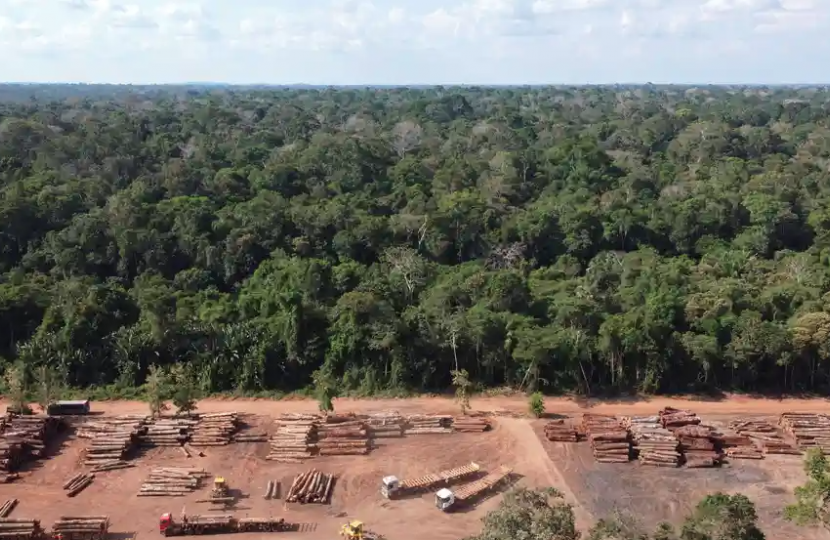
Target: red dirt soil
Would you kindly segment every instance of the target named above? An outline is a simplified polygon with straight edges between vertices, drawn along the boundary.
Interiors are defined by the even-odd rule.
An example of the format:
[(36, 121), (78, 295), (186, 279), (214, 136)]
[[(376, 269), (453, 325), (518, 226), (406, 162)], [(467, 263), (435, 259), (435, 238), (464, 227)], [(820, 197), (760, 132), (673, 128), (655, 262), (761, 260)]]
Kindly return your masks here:
[[(38, 517), (47, 528), (62, 514), (106, 514), (111, 517), (114, 540), (134, 535), (157, 537), (158, 517), (165, 512), (209, 513), (207, 505), (195, 503), (209, 488), (182, 498), (137, 498), (136, 493), (151, 468), (159, 466), (196, 466), (225, 477), (231, 489), (238, 489), (244, 496), (230, 512), (238, 516), (279, 516), (295, 522), (316, 523), (315, 532), (286, 534), (286, 539), (335, 539), (342, 524), (351, 519), (362, 519), (370, 529), (392, 540), (454, 540), (479, 532), (482, 517), (502, 500), (499, 490), (467, 511), (446, 515), (433, 506), (433, 492), (411, 499), (387, 501), (379, 495), (380, 478), (391, 473), (401, 477), (420, 475), (475, 461), (488, 471), (502, 464), (513, 467), (519, 485), (557, 487), (574, 506), (579, 528), (585, 528), (617, 507), (633, 512), (651, 528), (656, 520), (678, 521), (705, 493), (718, 489), (743, 492), (755, 499), (767, 537), (816, 538), (810, 530), (795, 529), (780, 520), (780, 509), (791, 500), (792, 487), (804, 481), (800, 457), (786, 457), (710, 470), (653, 470), (633, 464), (603, 465), (594, 463), (585, 444), (558, 444), (539, 439), (542, 421), (499, 416), (492, 432), (479, 434), (411, 435), (403, 439), (382, 439), (369, 456), (317, 458), (303, 465), (266, 462), (267, 443), (251, 443), (205, 449), (206, 457), (184, 458), (177, 449), (152, 450), (133, 460), (136, 468), (99, 474), (94, 483), (75, 498), (67, 498), (60, 485), (80, 468), (84, 440), (70, 439), (51, 458), (40, 461), (15, 484), (0, 485), (0, 499), (16, 497), (22, 502), (10, 517)], [(546, 404), (548, 412), (572, 416), (575, 422), (584, 411), (622, 415), (651, 414), (668, 405), (692, 409), (704, 418), (778, 414), (785, 411), (830, 412), (830, 402), (823, 400), (727, 398), (718, 402), (660, 398), (623, 403), (602, 402), (578, 403), (572, 400), (548, 398)], [(331, 505), (285, 505), (283, 501), (267, 501), (262, 498), (268, 480), (281, 480), (283, 497), (296, 474), (311, 467), (339, 475)], [(259, 415), (264, 428), (272, 428), (272, 417), (285, 412), (316, 412), (315, 401), (227, 400), (213, 399), (199, 402), (200, 412), (235, 411)], [(402, 413), (458, 413), (457, 405), (445, 398), (419, 398), (402, 400), (335, 400), (337, 412), (396, 410)], [(523, 414), (527, 409), (526, 398), (518, 397), (473, 398), (474, 410)], [(95, 402), (92, 410), (110, 415), (147, 412), (145, 402)]]

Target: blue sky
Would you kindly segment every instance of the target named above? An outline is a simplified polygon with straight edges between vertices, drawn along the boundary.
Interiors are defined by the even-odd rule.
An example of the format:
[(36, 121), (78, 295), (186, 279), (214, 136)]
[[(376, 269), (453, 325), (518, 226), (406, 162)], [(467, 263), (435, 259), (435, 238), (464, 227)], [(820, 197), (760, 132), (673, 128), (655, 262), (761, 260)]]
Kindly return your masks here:
[(189, 81), (211, 81), (237, 83), (386, 84), (514, 84), (635, 82), (714, 83), (795, 83), (830, 82), (830, 0), (191, 0), (0, 0), (0, 81), (166, 83)]

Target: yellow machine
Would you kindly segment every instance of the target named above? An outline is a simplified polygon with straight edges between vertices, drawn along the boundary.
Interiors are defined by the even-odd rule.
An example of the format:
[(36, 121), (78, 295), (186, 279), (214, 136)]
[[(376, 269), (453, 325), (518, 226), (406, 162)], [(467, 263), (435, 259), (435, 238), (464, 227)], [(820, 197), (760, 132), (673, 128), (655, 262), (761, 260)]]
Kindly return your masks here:
[(228, 496), (228, 488), (225, 479), (222, 477), (216, 477), (214, 480), (214, 484), (211, 493), (211, 498), (223, 498)]
[(364, 529), (364, 523), (355, 519), (349, 523), (342, 526), (340, 534), (348, 540), (376, 540), (382, 537)]

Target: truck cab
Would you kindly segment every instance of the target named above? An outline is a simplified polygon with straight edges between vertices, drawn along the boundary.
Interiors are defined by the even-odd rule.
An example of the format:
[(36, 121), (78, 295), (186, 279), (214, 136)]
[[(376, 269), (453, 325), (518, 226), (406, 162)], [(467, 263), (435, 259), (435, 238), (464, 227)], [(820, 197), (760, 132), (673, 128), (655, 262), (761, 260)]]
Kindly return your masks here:
[(400, 480), (395, 476), (389, 476), (383, 477), (382, 481), (381, 492), (382, 496), (388, 499), (392, 499), (394, 495), (398, 490), (400, 486)]
[(162, 514), (159, 523), (159, 533), (165, 536), (168, 536), (168, 533), (173, 525), (173, 521), (171, 513), (166, 513)]
[(435, 500), (436, 507), (442, 510), (442, 511), (446, 511), (454, 505), (455, 501), (455, 495), (451, 490), (446, 488), (442, 488), (436, 493)]

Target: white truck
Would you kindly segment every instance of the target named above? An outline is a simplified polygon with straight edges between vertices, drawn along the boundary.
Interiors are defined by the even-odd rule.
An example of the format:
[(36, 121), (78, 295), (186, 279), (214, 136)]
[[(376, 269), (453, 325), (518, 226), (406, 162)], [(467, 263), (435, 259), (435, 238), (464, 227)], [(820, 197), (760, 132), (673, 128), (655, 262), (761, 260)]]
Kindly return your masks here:
[(411, 494), (428, 489), (430, 489), (442, 483), (448, 485), (459, 480), (472, 476), (480, 471), (480, 466), (473, 462), (466, 465), (435, 473), (428, 474), (423, 476), (409, 479), (400, 480), (395, 476), (387, 476), (382, 479), (381, 494), (384, 498), (391, 499), (406, 494)]
[(461, 505), (467, 504), (481, 494), (499, 484), (512, 473), (512, 469), (505, 466), (501, 466), (497, 470), (478, 480), (461, 486), (454, 490), (447, 488), (440, 489), (436, 494), (435, 501), (436, 507), (445, 512), (447, 512)]

